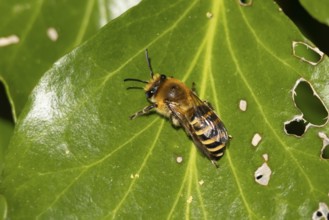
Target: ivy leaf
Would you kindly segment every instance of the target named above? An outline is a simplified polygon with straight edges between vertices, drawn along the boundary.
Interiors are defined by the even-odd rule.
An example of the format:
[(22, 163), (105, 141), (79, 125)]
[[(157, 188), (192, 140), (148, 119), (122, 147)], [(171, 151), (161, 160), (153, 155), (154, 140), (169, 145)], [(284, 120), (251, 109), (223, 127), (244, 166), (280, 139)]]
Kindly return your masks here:
[[(290, 91), (301, 76), (310, 82), (324, 103), (328, 107), (328, 60), (325, 56), (319, 64), (314, 66), (292, 54), (292, 41), (302, 41), (310, 44), (272, 1), (260, 1), (248, 6), (235, 1), (156, 1), (146, 0), (100, 30), (94, 37), (59, 60), (42, 78), (33, 92), (19, 120), (6, 157), (6, 166), (1, 187), (8, 202), (9, 217), (14, 219), (21, 218), (76, 218), (87, 219), (122, 218), (168, 219), (175, 218), (212, 219), (227, 218), (240, 219), (283, 218), (287, 219), (310, 218), (320, 202), (328, 203), (329, 161), (319, 159), (322, 142), (318, 135), (319, 130), (328, 134), (328, 128), (312, 128), (300, 139), (284, 134), (283, 123), (301, 112), (294, 105)], [(149, 74), (144, 55), (145, 48), (149, 49), (154, 71), (183, 80), (188, 86), (195, 82), (197, 91), (201, 98), (209, 101), (220, 115), (233, 139), (223, 158), (219, 162), (220, 167), (216, 169), (209, 160), (201, 155), (182, 129), (174, 129), (166, 119), (153, 114), (130, 121), (128, 116), (148, 105), (142, 90), (125, 90), (132, 84), (124, 84), (122, 80), (129, 77), (148, 80)], [(264, 163), (263, 154), (268, 156), (267, 163), (272, 172), (267, 187), (256, 183), (254, 173)], [(247, 111), (241, 111), (238, 104), (243, 99), (247, 104)], [(257, 132), (261, 140), (252, 146), (252, 139)], [(178, 164), (177, 158), (184, 160)]]
[(1, 32), (0, 38), (7, 43), (0, 43), (0, 79), (7, 85), (15, 120), (22, 110), (31, 91), (34, 87), (45, 71), (49, 69), (54, 62), (62, 56), (92, 36), (101, 27), (137, 2), (138, 1), (123, 1), (119, 4), (115, 1), (111, 0), (97, 1), (76, 0), (70, 1), (47, 1), (35, 0), (27, 2), (23, 0), (15, 1), (8, 0), (0, 2), (0, 20), (2, 21), (0, 25)]
[(316, 19), (320, 22), (326, 24), (328, 27), (329, 23), (329, 13), (328, 15), (329, 7), (328, 2), (324, 0), (320, 0), (315, 2), (314, 1), (304, 0), (300, 0), (301, 3), (304, 8)]
[[(12, 135), (14, 128), (13, 124), (7, 121), (0, 118), (0, 164), (0, 172), (2, 173), (4, 165), (4, 158), (5, 152), (9, 144), (10, 138)], [(7, 205), (5, 197), (1, 194), (2, 192), (0, 191), (0, 219), (5, 219), (7, 211)], [(0, 181), (2, 181), (2, 175), (0, 178)]]
[(4, 159), (5, 151), (7, 148), (9, 144), (10, 139), (13, 132), (14, 128), (13, 124), (7, 121), (0, 118), (0, 135), (1, 133), (0, 140), (0, 171), (4, 170), (3, 169)]

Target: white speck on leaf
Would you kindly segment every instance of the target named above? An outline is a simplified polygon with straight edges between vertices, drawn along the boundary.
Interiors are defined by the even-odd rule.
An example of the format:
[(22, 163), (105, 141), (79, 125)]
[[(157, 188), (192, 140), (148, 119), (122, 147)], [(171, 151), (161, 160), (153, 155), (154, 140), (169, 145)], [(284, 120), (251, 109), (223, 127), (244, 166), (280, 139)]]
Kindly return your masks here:
[(192, 202), (193, 198), (194, 197), (190, 196), (189, 197), (187, 201), (187, 203), (191, 204), (190, 203)]
[(206, 15), (208, 19), (209, 17), (209, 19), (213, 17), (213, 14), (211, 12), (207, 12)]
[(239, 107), (241, 111), (246, 111), (247, 107), (247, 101), (242, 99), (241, 99), (239, 103)]
[(258, 145), (262, 138), (259, 133), (255, 133), (252, 139), (252, 140), (251, 144), (255, 147)]
[(57, 41), (58, 37), (58, 33), (56, 29), (53, 27), (51, 27), (47, 29), (47, 34), (50, 40), (55, 41)]
[(0, 47), (2, 47), (9, 46), (10, 45), (19, 43), (20, 40), (18, 36), (14, 35), (11, 35), (7, 37), (0, 37)]
[(179, 156), (176, 158), (176, 162), (178, 163), (182, 163), (183, 159), (183, 157)]

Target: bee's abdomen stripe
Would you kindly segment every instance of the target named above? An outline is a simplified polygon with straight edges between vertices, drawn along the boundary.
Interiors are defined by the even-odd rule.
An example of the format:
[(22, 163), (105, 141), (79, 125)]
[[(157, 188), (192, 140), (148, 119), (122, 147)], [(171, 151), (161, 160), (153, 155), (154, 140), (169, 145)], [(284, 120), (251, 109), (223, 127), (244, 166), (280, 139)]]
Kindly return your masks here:
[(219, 142), (215, 142), (217, 145), (214, 147), (208, 147), (208, 145), (206, 145), (207, 149), (211, 152), (215, 152), (219, 151), (225, 147), (225, 144), (220, 144)]
[(224, 154), (226, 139), (226, 134), (225, 129), (223, 124), (216, 114), (203, 106), (198, 106), (199, 110), (198, 112), (203, 112), (203, 115), (194, 115), (191, 117), (190, 124), (193, 128), (196, 135), (202, 144), (212, 157), (218, 159)]
[(210, 145), (216, 142), (217, 142), (217, 137), (209, 138), (205, 138), (205, 137), (204, 135), (200, 135), (199, 137), (201, 142), (205, 145)]
[(222, 151), (216, 154), (213, 155), (218, 158), (219, 158), (223, 156), (224, 152)]
[(207, 149), (211, 154), (213, 156), (219, 159), (222, 155), (223, 156), (226, 145), (225, 147), (225, 143), (223, 143), (215, 142), (211, 147), (208, 145), (206, 145)]
[(198, 119), (197, 118), (193, 116), (192, 120), (190, 122), (191, 125), (196, 125), (194, 124), (198, 123)]
[(225, 148), (225, 143), (220, 141), (219, 142), (221, 135), (222, 137), (222, 132), (218, 133), (219, 132), (215, 132), (218, 134), (215, 136), (210, 138), (206, 138), (205, 135), (201, 135), (197, 136), (199, 137), (202, 144), (206, 147), (207, 151), (209, 151), (211, 155), (212, 155), (216, 158), (218, 158), (222, 156)]

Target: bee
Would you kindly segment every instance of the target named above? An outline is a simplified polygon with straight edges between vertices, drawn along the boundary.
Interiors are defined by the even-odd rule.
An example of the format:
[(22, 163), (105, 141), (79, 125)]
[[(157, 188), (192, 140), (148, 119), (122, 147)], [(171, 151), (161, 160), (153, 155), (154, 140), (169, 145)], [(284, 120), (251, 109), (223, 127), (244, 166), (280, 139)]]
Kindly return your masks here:
[[(130, 116), (130, 119), (134, 119), (139, 116), (147, 114), (154, 109), (160, 114), (170, 119), (170, 120), (174, 126), (183, 127), (185, 131), (191, 138), (197, 147), (206, 157), (210, 159), (213, 164), (218, 167), (217, 162), (223, 155), (230, 138), (224, 125), (224, 124), (207, 101), (203, 101), (196, 95), (194, 83), (191, 90), (184, 83), (172, 77), (168, 77), (163, 74), (154, 74), (148, 54), (148, 50), (146, 50), (145, 54), (151, 77), (149, 81), (132, 78), (123, 79), (126, 81), (135, 81), (145, 83), (144, 91), (147, 99), (151, 104), (145, 107), (141, 110)], [(137, 87), (129, 87), (133, 89)]]

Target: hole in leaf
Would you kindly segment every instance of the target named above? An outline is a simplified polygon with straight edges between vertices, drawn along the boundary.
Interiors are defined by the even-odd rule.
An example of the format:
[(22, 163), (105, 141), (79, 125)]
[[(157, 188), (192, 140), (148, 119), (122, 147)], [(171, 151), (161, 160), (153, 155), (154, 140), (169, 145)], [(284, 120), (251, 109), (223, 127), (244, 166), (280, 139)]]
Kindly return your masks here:
[(304, 118), (297, 117), (292, 120), (288, 122), (285, 122), (284, 127), (285, 132), (290, 135), (294, 135), (298, 137), (301, 137), (305, 132), (307, 128), (308, 122), (303, 119)]
[(322, 215), (323, 214), (319, 211), (317, 211), (316, 214), (317, 217), (321, 217)]
[(316, 126), (324, 126), (326, 123), (328, 119), (328, 111), (325, 106), (321, 99), (319, 97), (310, 84), (310, 83), (303, 79), (299, 79), (296, 83), (296, 84), (293, 90), (293, 99), (297, 108), (299, 108), (303, 114), (303, 118), (307, 121)]
[(299, 42), (293, 41), (292, 45), (293, 51), (293, 55), (302, 60), (312, 65), (316, 65), (321, 61), (324, 56), (324, 53), (317, 48), (316, 47), (312, 47), (309, 45), (303, 42)]
[(264, 175), (260, 175), (256, 177), (257, 180), (261, 179), (263, 176)]
[(0, 81), (0, 101), (1, 105), (0, 112), (0, 118), (2, 118), (13, 123), (14, 123), (14, 121), (11, 108), (10, 102), (8, 98), (5, 86), (1, 80)]
[(329, 139), (325, 133), (321, 132), (318, 133), (320, 134), (318, 134), (321, 139), (323, 139), (323, 145), (321, 151), (320, 158), (323, 159), (329, 159)]
[(267, 164), (268, 163), (264, 162), (261, 167), (258, 168), (255, 172), (254, 177), (255, 175), (255, 180), (258, 184), (266, 186), (267, 185), (268, 185), (272, 171), (271, 170)]
[(251, 6), (252, 4), (252, 0), (239, 0), (240, 5), (245, 6)]
[(329, 211), (328, 206), (324, 203), (320, 202), (319, 205), (319, 206), (318, 210), (315, 211), (312, 216), (312, 220), (319, 220), (328, 219)]
[[(254, 176), (255, 180), (258, 184), (266, 186), (269, 183), (272, 171), (271, 170), (267, 163), (267, 160), (265, 160), (265, 162), (255, 171)], [(264, 153), (263, 158), (266, 159), (264, 158), (268, 159), (268, 155), (266, 153), (266, 157)]]
[(321, 151), (321, 158), (324, 159), (329, 159), (329, 149), (328, 145), (326, 146), (324, 146)]
[(309, 127), (313, 126), (320, 127), (324, 126), (327, 122), (329, 113), (326, 107), (322, 101), (309, 82), (302, 78), (298, 79), (293, 88), (292, 93), (292, 98), (296, 107), (303, 113), (299, 116), (295, 116), (292, 120), (284, 123), (284, 129), (287, 134), (294, 135), (298, 137), (302, 136), (306, 132)]

